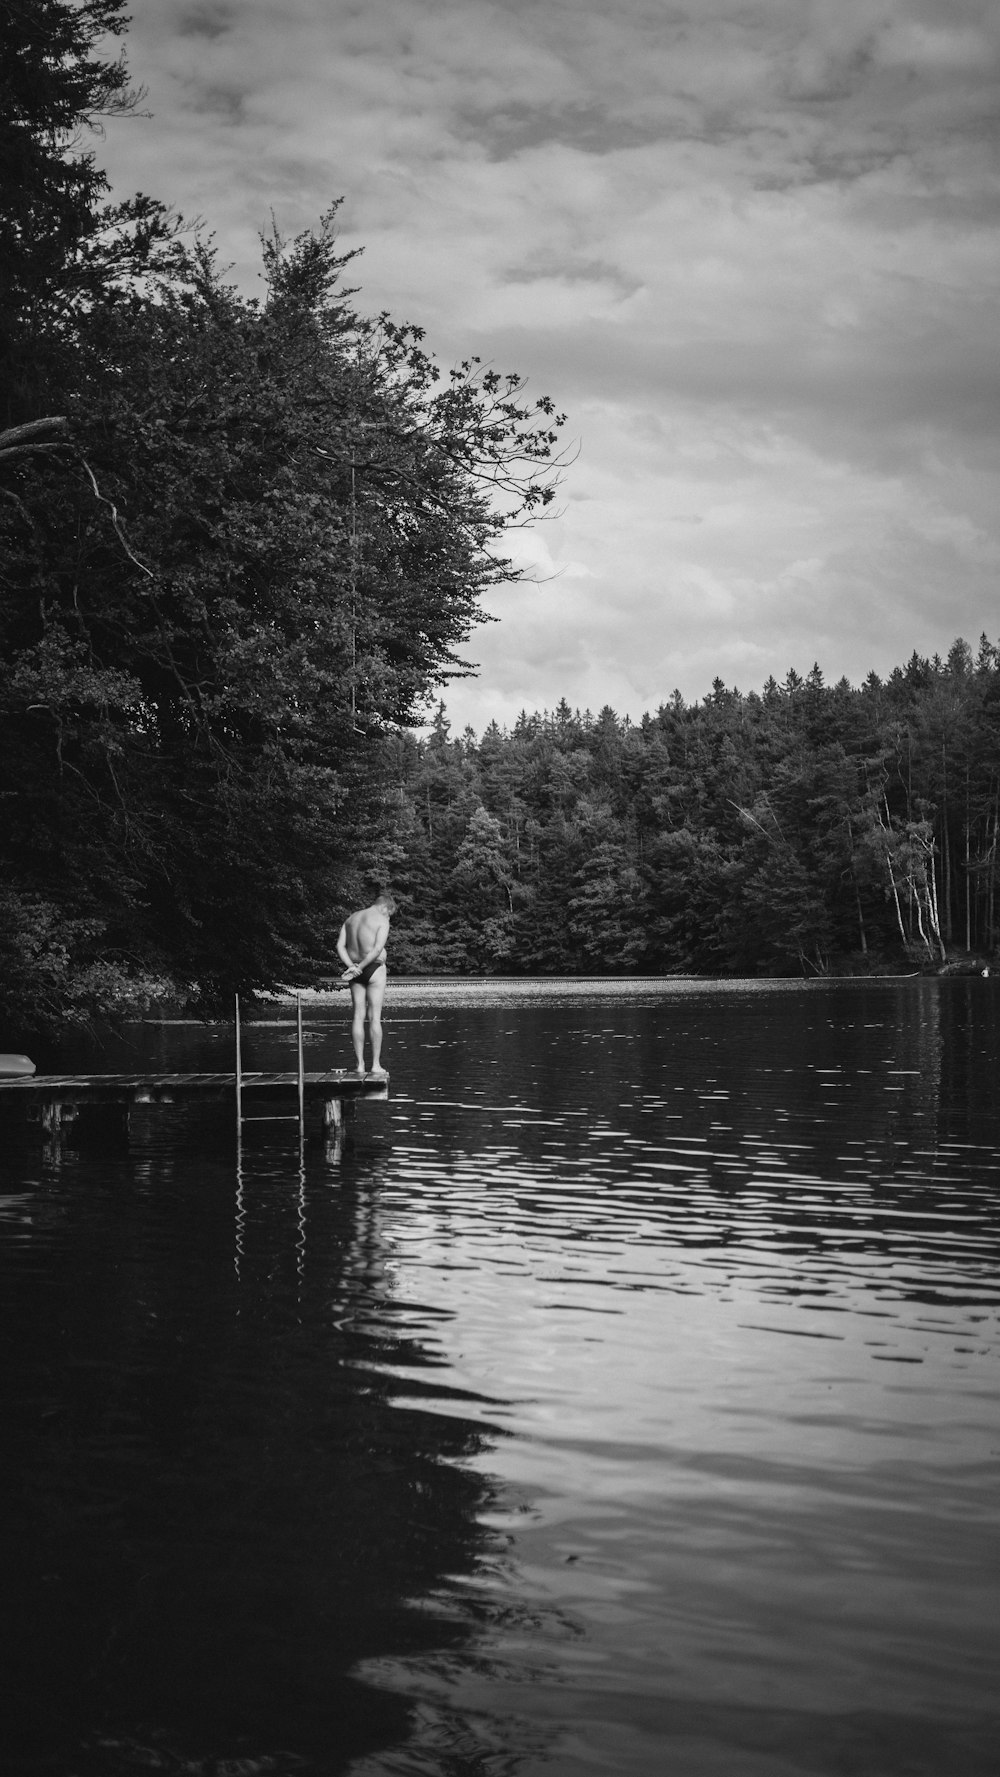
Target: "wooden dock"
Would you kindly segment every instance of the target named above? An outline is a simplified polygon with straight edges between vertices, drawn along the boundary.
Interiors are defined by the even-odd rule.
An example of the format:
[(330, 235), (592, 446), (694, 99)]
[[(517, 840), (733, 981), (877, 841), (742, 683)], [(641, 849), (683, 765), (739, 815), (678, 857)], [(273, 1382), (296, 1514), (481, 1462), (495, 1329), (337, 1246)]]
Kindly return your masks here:
[[(320, 1104), (322, 1131), (327, 1138), (339, 1142), (345, 1124), (359, 1099), (388, 1100), (389, 1074), (370, 1075), (348, 1070), (306, 1072), (301, 994), (296, 994), (297, 1069), (293, 1072), (244, 1070), (242, 1059), (242, 1026), (239, 996), (234, 1003), (235, 1068), (233, 1072), (65, 1075), (36, 1075), (29, 1057), (18, 1055), (0, 1057), (8, 1071), (0, 1067), (0, 1111), (19, 1107), (48, 1140), (58, 1141), (63, 1131), (93, 1110), (119, 1109), (126, 1128), (132, 1108), (141, 1105), (168, 1105), (230, 1101), (234, 1109), (238, 1143), (246, 1124), (267, 1121), (295, 1121), (304, 1143), (308, 1106)], [(244, 1108), (249, 1094), (251, 1106), (272, 1106), (268, 1109)]]
[[(320, 1104), (323, 1131), (335, 1136), (359, 1099), (386, 1100), (389, 1094), (388, 1076), (375, 1077), (339, 1070), (324, 1072), (240, 1072), (32, 1076), (0, 1079), (0, 1109), (20, 1107), (29, 1122), (39, 1125), (45, 1136), (56, 1136), (91, 1107), (120, 1107), (126, 1120), (133, 1106), (227, 1101), (235, 1107), (238, 1124), (278, 1118), (303, 1122), (305, 1106)], [(241, 1098), (252, 1091), (254, 1105), (269, 1105), (269, 1111), (242, 1111)]]

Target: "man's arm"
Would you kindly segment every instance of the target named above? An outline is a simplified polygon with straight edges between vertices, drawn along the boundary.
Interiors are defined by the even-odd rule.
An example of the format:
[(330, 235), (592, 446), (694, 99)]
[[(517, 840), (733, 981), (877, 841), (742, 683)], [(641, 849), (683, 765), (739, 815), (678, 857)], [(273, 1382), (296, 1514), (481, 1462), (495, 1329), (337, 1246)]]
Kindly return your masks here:
[(378, 921), (372, 943), (357, 965), (359, 971), (364, 969), (379, 956), (385, 945), (389, 934), (389, 919), (384, 914)]
[(348, 953), (346, 939), (346, 921), (341, 928), (336, 947), (338, 955), (344, 964), (347, 971), (356, 973), (361, 965), (355, 964)]

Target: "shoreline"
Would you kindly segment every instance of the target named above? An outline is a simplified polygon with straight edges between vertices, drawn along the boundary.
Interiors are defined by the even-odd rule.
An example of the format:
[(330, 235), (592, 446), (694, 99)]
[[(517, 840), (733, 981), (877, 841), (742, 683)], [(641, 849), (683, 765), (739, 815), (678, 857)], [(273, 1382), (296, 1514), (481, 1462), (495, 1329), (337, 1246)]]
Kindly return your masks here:
[[(635, 997), (642, 995), (672, 997), (739, 992), (762, 994), (826, 991), (845, 985), (892, 985), (921, 978), (917, 973), (900, 975), (816, 977), (593, 976), (531, 978), (494, 976), (484, 977), (389, 976), (384, 1004), (471, 1000), (477, 1002), (523, 1000)], [(346, 988), (298, 989), (303, 1005), (326, 1006), (343, 1002)], [(289, 988), (273, 994), (257, 996), (260, 1004), (295, 1005), (296, 990)]]

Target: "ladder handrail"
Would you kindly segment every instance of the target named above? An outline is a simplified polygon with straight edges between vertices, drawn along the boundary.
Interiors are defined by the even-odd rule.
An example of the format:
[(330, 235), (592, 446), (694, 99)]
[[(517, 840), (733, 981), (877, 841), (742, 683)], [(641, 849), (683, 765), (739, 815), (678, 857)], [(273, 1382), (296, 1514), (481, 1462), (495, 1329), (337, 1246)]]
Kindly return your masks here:
[(305, 1122), (305, 1094), (304, 1071), (303, 1038), (301, 992), (296, 992), (298, 1074), (298, 1095), (300, 1132), (304, 1132)]
[(235, 1081), (237, 1130), (238, 1142), (242, 1136), (242, 1128), (245, 1121), (271, 1121), (296, 1120), (299, 1126), (300, 1144), (304, 1140), (305, 1128), (305, 1083), (304, 1050), (301, 993), (296, 991), (297, 1069), (298, 1116), (292, 1115), (271, 1117), (263, 1116), (246, 1117), (242, 1111), (243, 1081), (240, 1003), (238, 992), (235, 996)]
[(243, 1117), (242, 1112), (242, 1072), (241, 1049), (241, 1028), (239, 994), (235, 994), (235, 1079), (236, 1101), (237, 1127), (238, 1139), (241, 1134)]

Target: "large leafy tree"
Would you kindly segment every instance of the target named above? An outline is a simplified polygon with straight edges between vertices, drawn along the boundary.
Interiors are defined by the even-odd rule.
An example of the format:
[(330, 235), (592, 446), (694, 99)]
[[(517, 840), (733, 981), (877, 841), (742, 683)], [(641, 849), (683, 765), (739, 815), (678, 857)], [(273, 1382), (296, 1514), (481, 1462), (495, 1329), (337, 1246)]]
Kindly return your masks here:
[[(140, 97), (130, 86), (124, 56), (106, 53), (128, 25), (122, 0), (0, 0), (0, 426), (8, 429), (62, 417), (58, 404), (75, 347), (77, 321), (168, 249), (173, 231), (163, 206), (141, 196), (119, 206), (105, 203), (108, 183), (91, 144), (103, 117), (132, 110)], [(0, 439), (0, 452), (41, 450), (54, 435), (52, 429)]]
[(37, 186), (57, 186), (60, 151), (76, 210), (45, 276), (27, 250), (28, 220), (13, 241), (25, 266), (9, 302), (8, 348), (27, 368), (0, 458), (3, 599), (0, 608), (0, 864), (3, 868), (0, 1010), (50, 1019), (102, 1009), (153, 979), (182, 984), (204, 1001), (326, 966), (344, 905), (391, 857), (388, 736), (418, 718), (431, 691), (461, 667), (456, 650), (480, 615), (482, 593), (512, 571), (501, 555), (503, 529), (545, 505), (558, 419), (548, 401), (526, 403), (520, 382), (467, 361), (442, 378), (414, 330), (355, 312), (331, 215), (297, 242), (263, 241), (266, 297), (250, 302), (225, 283), (206, 244), (184, 242), (157, 205), (101, 213), (99, 175), (58, 136), (125, 89), (123, 68), (84, 57), (100, 24), (114, 29), (121, 9), (111, 0), (71, 8), (50, 0), (47, 61), (65, 78), (58, 121), (23, 106), (16, 130), (55, 143), (55, 161), (38, 152)]

